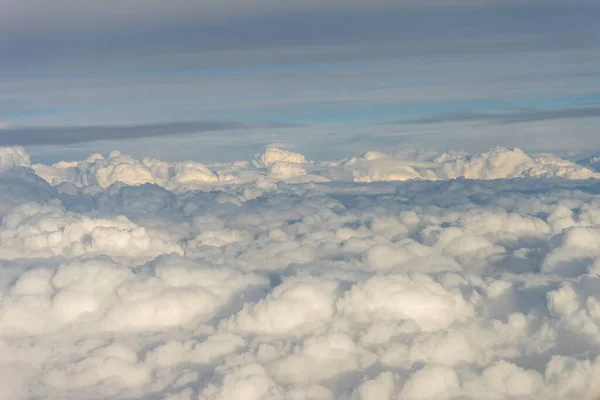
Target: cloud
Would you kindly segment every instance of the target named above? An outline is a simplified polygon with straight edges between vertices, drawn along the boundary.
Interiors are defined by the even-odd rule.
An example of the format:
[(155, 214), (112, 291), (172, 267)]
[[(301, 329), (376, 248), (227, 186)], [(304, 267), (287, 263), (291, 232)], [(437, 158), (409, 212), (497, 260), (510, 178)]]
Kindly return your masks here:
[(135, 224), (127, 218), (122, 216), (114, 219), (94, 218), (67, 212), (55, 202), (43, 205), (36, 203), (28, 203), (13, 210), (4, 217), (2, 228), (2, 241), (0, 245), (5, 259), (40, 257), (64, 254), (74, 256), (88, 254), (106, 254), (115, 257), (153, 257), (159, 254), (174, 252), (181, 252), (181, 248), (166, 236)]
[(30, 163), (30, 158), (23, 148), (19, 147), (11, 147), (5, 148), (0, 147), (0, 170), (4, 170), (13, 168), (21, 166), (29, 166), (31, 162)]
[(414, 280), (408, 279), (404, 276), (388, 276), (374, 277), (363, 283), (358, 285), (348, 292), (339, 305), (341, 313), (350, 313), (350, 319), (359, 323), (364, 323), (370, 320), (383, 321), (412, 321), (418, 329), (425, 331), (433, 331), (446, 328), (458, 320), (464, 320), (471, 316), (473, 312), (471, 308), (458, 293), (447, 293), (445, 289), (424, 276), (414, 276)]
[(580, 165), (551, 154), (529, 155), (520, 149), (498, 147), (485, 152), (472, 154), (462, 151), (449, 151), (442, 153), (428, 151), (408, 150), (395, 153), (368, 152), (359, 157), (332, 161), (315, 162), (307, 160), (303, 154), (268, 146), (262, 153), (257, 153), (251, 162), (243, 161), (228, 163), (203, 164), (195, 161), (168, 162), (146, 158), (139, 160), (114, 150), (106, 157), (96, 154), (77, 162), (60, 162), (52, 165), (36, 164), (30, 166), (38, 175), (57, 188), (65, 191), (83, 189), (89, 190), (104, 189), (117, 183), (133, 186), (154, 184), (173, 191), (214, 187), (236, 184), (251, 183), (243, 188), (244, 197), (249, 198), (259, 196), (266, 191), (277, 190), (276, 183), (282, 181), (291, 183), (348, 180), (360, 182), (422, 180), (444, 180), (460, 178), (474, 179), (547, 178), (580, 179), (599, 178), (599, 174), (585, 165)]
[[(213, 164), (138, 159), (116, 152), (53, 165), (32, 164), (23, 148), (1, 149), (0, 185), (0, 399), (98, 398), (133, 399), (318, 399), (322, 400), (429, 399), (580, 398), (598, 393), (600, 313), (600, 251), (600, 179), (592, 170), (554, 155), (530, 155), (518, 149), (497, 148), (478, 154), (408, 150), (396, 153), (368, 152), (357, 158), (315, 162), (295, 152), (269, 147), (252, 160)], [(277, 173), (276, 166), (303, 169), (304, 175)], [(383, 178), (375, 183), (356, 179), (356, 175)]]
[(450, 122), (486, 122), (498, 124), (507, 124), (528, 123), (542, 121), (550, 121), (562, 119), (594, 118), (600, 116), (600, 105), (593, 104), (588, 106), (572, 107), (553, 110), (519, 110), (512, 112), (480, 113), (476, 112), (469, 112), (450, 114), (425, 118), (416, 120), (400, 122), (398, 123), (409, 123), (426, 124)]
[(589, 156), (582, 159), (578, 161), (578, 163), (583, 165), (595, 171), (596, 171), (600, 172), (600, 154), (593, 154)]
[(338, 285), (334, 282), (308, 280), (307, 282), (290, 280), (278, 286), (265, 300), (243, 310), (230, 321), (231, 326), (229, 329), (272, 335), (295, 335), (302, 334), (304, 330), (310, 330), (330, 319), (334, 312), (333, 305), (335, 298), (334, 294)]
[[(132, 0), (122, 3), (82, 4), (72, 0), (61, 0), (56, 2), (55, 9), (49, 10), (44, 7), (44, 3), (36, 0), (34, 9), (28, 9), (15, 0), (9, 0), (6, 9), (6, 19), (12, 22), (9, 27), (14, 29), (16, 24), (27, 20), (41, 22), (43, 11), (51, 11), (44, 22), (46, 27), (61, 29), (60, 23), (85, 29), (85, 24), (90, 22), (91, 17), (96, 16), (101, 20), (115, 18), (117, 22), (128, 21), (133, 25), (149, 25), (159, 23), (161, 15), (170, 22), (179, 18), (197, 18), (234, 17), (245, 14), (253, 16), (268, 12), (272, 14), (295, 13), (301, 12), (309, 13), (318, 10), (337, 10), (347, 8), (364, 11), (383, 9), (387, 7), (403, 9), (426, 8), (444, 6), (449, 8), (492, 6), (497, 6), (504, 3), (497, 0), (493, 1), (471, 0), (455, 0), (448, 2), (437, 0), (416, 1), (412, 0), (393, 1), (387, 0), (379, 1), (373, 4), (369, 4), (356, 0), (347, 1), (331, 0), (320, 2), (314, 0), (306, 1), (300, 4), (288, 4), (282, 5), (272, 0), (260, 0), (250, 4), (237, 0), (232, 8), (206, 1), (200, 1), (192, 3), (182, 0), (178, 0), (172, 4), (166, 5), (157, 0), (143, 2)], [(524, 5), (533, 5), (542, 1), (526, 1)], [(510, 1), (513, 6), (523, 5), (523, 2)], [(71, 11), (71, 15), (63, 15), (66, 10)], [(586, 0), (576, 2), (586, 4)], [(554, 1), (550, 4), (556, 4), (560, 2)]]
[(70, 127), (21, 127), (13, 126), (0, 130), (0, 146), (14, 146), (51, 145), (79, 143), (85, 142), (143, 138), (161, 136), (190, 134), (202, 132), (241, 129), (247, 127), (242, 124), (233, 122), (205, 121), (181, 122), (118, 126), (92, 126)]
[(422, 158), (419, 154), (404, 154), (400, 153), (396, 155), (377, 152), (366, 152), (362, 157), (350, 159), (343, 164), (351, 169), (355, 181), (363, 182), (418, 179), (435, 180), (439, 179), (444, 180), (462, 177), (469, 179), (498, 179), (524, 177), (562, 177), (570, 179), (585, 179), (593, 177), (600, 177), (597, 173), (585, 167), (549, 154), (543, 154), (531, 157), (520, 149), (512, 148), (495, 148), (485, 152), (474, 154), (450, 151), (436, 156), (426, 155)]
[(188, 161), (183, 162), (169, 163), (151, 159), (137, 160), (132, 157), (124, 155), (117, 151), (113, 151), (106, 158), (98, 154), (93, 155), (78, 163), (58, 163), (51, 166), (37, 164), (32, 167), (37, 173), (53, 184), (68, 182), (81, 186), (94, 186), (105, 188), (117, 182), (121, 182), (127, 185), (135, 186), (150, 183), (155, 183), (163, 185), (170, 183), (189, 185), (196, 183), (213, 182), (219, 182), (219, 177), (213, 172), (201, 163)]
[(261, 154), (256, 154), (254, 159), (252, 163), (255, 167), (260, 168), (267, 168), (278, 162), (283, 162), (287, 163), (300, 164), (306, 162), (305, 157), (301, 154), (287, 151), (277, 148), (273, 148), (269, 147)]

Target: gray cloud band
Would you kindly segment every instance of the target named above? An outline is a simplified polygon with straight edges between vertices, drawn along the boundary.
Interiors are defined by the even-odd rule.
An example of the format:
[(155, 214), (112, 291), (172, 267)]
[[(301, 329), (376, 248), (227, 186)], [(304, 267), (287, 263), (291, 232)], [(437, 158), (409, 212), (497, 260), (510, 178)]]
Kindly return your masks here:
[(600, 117), (600, 104), (583, 107), (566, 108), (555, 110), (526, 110), (514, 112), (493, 113), (481, 112), (464, 112), (433, 116), (416, 120), (404, 121), (398, 121), (397, 123), (437, 124), (438, 123), (461, 122), (486, 122), (498, 124), (507, 124), (536, 122), (549, 120), (572, 119)]
[(182, 122), (121, 126), (95, 126), (73, 127), (17, 127), (0, 130), (0, 146), (65, 144), (107, 140), (129, 139), (186, 134), (247, 128), (247, 126), (236, 122), (200, 121), (198, 122)]

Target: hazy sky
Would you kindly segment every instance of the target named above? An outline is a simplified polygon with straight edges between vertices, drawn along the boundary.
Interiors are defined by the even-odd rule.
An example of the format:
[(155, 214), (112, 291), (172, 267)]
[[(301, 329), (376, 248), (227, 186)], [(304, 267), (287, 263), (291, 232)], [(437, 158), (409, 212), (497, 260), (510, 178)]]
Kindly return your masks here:
[[(600, 145), (600, 139), (589, 133), (598, 126), (600, 101), (600, 1), (398, 0), (394, 1), (322, 0), (279, 2), (272, 0), (242, 1), (147, 1), (0, 0), (0, 126), (12, 128), (0, 131), (0, 145), (53, 145), (52, 152), (72, 150), (74, 145), (95, 148), (99, 142), (81, 143), (89, 140), (125, 138), (132, 148), (139, 148), (139, 137), (199, 132), (203, 148), (185, 151), (219, 157), (205, 146), (208, 139), (219, 139), (229, 127), (232, 138), (244, 134), (243, 145), (259, 145), (278, 138), (292, 146), (302, 146), (306, 136), (348, 138), (381, 134), (407, 138), (409, 124), (411, 135), (434, 129), (438, 133), (428, 144), (432, 147), (458, 146), (502, 144), (508, 128), (525, 148), (577, 151)], [(567, 140), (571, 147), (560, 148), (539, 130), (561, 121), (561, 134), (582, 137), (586, 142)], [(412, 140), (381, 142), (360, 139), (375, 147), (422, 143)], [(522, 136), (536, 130), (536, 138)], [(560, 134), (554, 128), (548, 137)]]
[(0, 400), (108, 399), (113, 400), (397, 400), (518, 399), (539, 400), (600, 398), (600, 15), (600, 0), (0, 0)]

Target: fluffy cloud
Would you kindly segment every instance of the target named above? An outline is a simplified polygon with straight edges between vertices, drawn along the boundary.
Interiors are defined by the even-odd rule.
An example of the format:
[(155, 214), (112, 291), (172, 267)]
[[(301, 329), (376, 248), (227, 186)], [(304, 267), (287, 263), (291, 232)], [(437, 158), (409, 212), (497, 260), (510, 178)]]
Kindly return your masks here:
[(8, 148), (4, 147), (0, 149), (0, 170), (4, 170), (22, 166), (25, 167), (30, 165), (30, 158), (23, 148), (19, 147)]
[(241, 331), (271, 335), (298, 335), (309, 331), (331, 319), (334, 311), (333, 307), (335, 298), (334, 293), (337, 287), (337, 283), (319, 280), (311, 279), (307, 281), (301, 280), (289, 280), (275, 288), (268, 297), (254, 304), (247, 306), (230, 321), (228, 328)]
[(103, 189), (117, 182), (121, 182), (127, 185), (137, 186), (147, 183), (155, 183), (164, 186), (168, 184), (188, 184), (196, 182), (202, 183), (219, 181), (217, 176), (203, 164), (189, 161), (176, 163), (171, 163), (150, 159), (138, 160), (114, 150), (107, 158), (100, 155), (93, 155), (80, 162), (60, 162), (50, 166), (37, 164), (32, 167), (39, 175), (49, 182), (55, 185), (62, 182), (71, 182), (79, 186), (97, 186)]
[(249, 288), (265, 286), (265, 278), (222, 268), (207, 268), (174, 256), (158, 258), (152, 265), (133, 270), (106, 257), (78, 260), (63, 264), (56, 268), (41, 268), (31, 269), (21, 274), (11, 286), (0, 304), (0, 325), (5, 333), (14, 335), (52, 332), (81, 324), (80, 329), (91, 329), (103, 331), (127, 331), (152, 330), (184, 326), (196, 319), (202, 321), (213, 317), (220, 307), (226, 305), (232, 295), (242, 293)]
[(292, 164), (301, 164), (305, 162), (305, 157), (301, 154), (288, 151), (277, 148), (272, 147), (268, 147), (260, 154), (256, 154), (252, 162), (253, 165), (258, 168), (267, 168), (271, 166), (276, 163), (280, 163), (280, 162)]
[(408, 157), (404, 154), (395, 155), (375, 152), (369, 152), (361, 157), (348, 160), (345, 165), (351, 167), (355, 181), (364, 182), (417, 179), (434, 180), (454, 179), (461, 177), (469, 179), (498, 179), (511, 178), (542, 177), (546, 178), (557, 177), (572, 179), (600, 178), (599, 174), (588, 168), (560, 158), (550, 154), (544, 154), (532, 157), (519, 149), (496, 148), (483, 153), (473, 154), (452, 151), (445, 153), (427, 157), (418, 153), (412, 154)]
[[(460, 151), (450, 151), (441, 153), (407, 150), (392, 154), (370, 151), (359, 157), (336, 161), (310, 162), (301, 154), (268, 146), (262, 153), (256, 154), (251, 162), (243, 161), (207, 165), (193, 161), (175, 162), (171, 163), (153, 159), (138, 160), (114, 150), (106, 157), (95, 154), (80, 162), (68, 162), (62, 161), (52, 165), (35, 164), (31, 167), (41, 177), (54, 186), (68, 191), (64, 184), (68, 183), (76, 188), (86, 188), (88, 192), (95, 188), (104, 189), (116, 183), (134, 186), (146, 184), (155, 184), (176, 192), (187, 190), (205, 190), (211, 187), (222, 187), (226, 185), (254, 183), (259, 187), (258, 196), (273, 183), (280, 181), (292, 183), (350, 180), (358, 182), (422, 180), (445, 180), (459, 178), (476, 179), (537, 178), (554, 178), (577, 179), (600, 178), (600, 174), (588, 165), (574, 163), (550, 154), (531, 156), (519, 149), (496, 148), (484, 153), (470, 154)], [(0, 160), (6, 159), (6, 168), (29, 165), (28, 155), (21, 149), (6, 148)]]
[(33, 166), (23, 149), (0, 150), (0, 399), (107, 398), (122, 399), (221, 400), (513, 399), (582, 398), (600, 393), (599, 341), (600, 327), (600, 192), (596, 172), (552, 155), (530, 156), (517, 149), (495, 149), (474, 156), (461, 152), (436, 153), (408, 150), (393, 154), (369, 152), (359, 158), (311, 163), (299, 154), (270, 147), (250, 161), (215, 164), (137, 159), (115, 152), (106, 157), (95, 154), (82, 161)]
[(600, 171), (600, 153), (598, 154), (594, 154), (579, 161), (578, 163), (586, 166), (596, 171)]
[(65, 211), (58, 203), (27, 203), (12, 210), (4, 218), (0, 231), (0, 249), (5, 259), (26, 258), (43, 258), (57, 256), (65, 256), (72, 257), (86, 255), (104, 254), (116, 257), (151, 258), (163, 253), (182, 252), (181, 247), (161, 232), (140, 227), (124, 216), (118, 216), (114, 218), (95, 218)]
[(447, 328), (456, 322), (463, 321), (473, 315), (473, 309), (464, 300), (460, 292), (448, 291), (438, 283), (425, 276), (408, 277), (404, 276), (383, 275), (371, 278), (367, 281), (356, 286), (346, 294), (340, 304), (340, 311), (349, 315), (350, 320), (360, 323), (368, 323), (372, 321), (407, 321), (414, 322), (419, 329), (425, 331), (432, 331)]

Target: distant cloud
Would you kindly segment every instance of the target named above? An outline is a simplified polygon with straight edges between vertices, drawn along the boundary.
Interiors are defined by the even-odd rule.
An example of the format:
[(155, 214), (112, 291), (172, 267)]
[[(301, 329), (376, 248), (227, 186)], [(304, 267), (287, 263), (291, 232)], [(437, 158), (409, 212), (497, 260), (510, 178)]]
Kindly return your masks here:
[[(249, 126), (238, 122), (216, 121), (197, 121), (193, 122), (179, 122), (148, 124), (115, 126), (49, 127), (12, 127), (8, 126), (0, 130), (0, 146), (69, 144), (96, 141), (126, 139), (187, 134), (216, 131), (251, 128)], [(289, 124), (282, 122), (264, 125), (265, 128), (279, 128), (298, 125)]]
[[(600, 39), (597, 34), (598, 2), (543, 0), (380, 0), (369, 2), (358, 0), (337, 0), (285, 2), (270, 0), (220, 2), (176, 0), (172, 2), (130, 0), (115, 2), (60, 0), (54, 2), (6, 0), (0, 16), (0, 119), (15, 126), (64, 126), (65, 113), (80, 125), (131, 124), (152, 120), (228, 120), (245, 121), (278, 118), (316, 123), (321, 122), (383, 121), (431, 114), (426, 109), (442, 112), (460, 109), (451, 102), (514, 101), (514, 106), (533, 105), (545, 101), (597, 94)], [(0, 145), (24, 144), (11, 138)]]
[(415, 120), (405, 121), (399, 121), (394, 123), (406, 123), (429, 124), (452, 122), (475, 122), (479, 121), (500, 124), (509, 124), (534, 122), (550, 120), (569, 119), (600, 117), (600, 104), (595, 104), (589, 106), (564, 108), (555, 110), (522, 110), (514, 112), (461, 112), (435, 116)]
[(44, 180), (55, 185), (67, 183), (76, 187), (95, 186), (104, 189), (118, 182), (132, 186), (153, 184), (178, 192), (201, 187), (260, 182), (264, 184), (247, 191), (245, 195), (251, 197), (253, 192), (262, 194), (262, 190), (279, 181), (290, 183), (339, 181), (372, 182), (419, 180), (447, 180), (460, 178), (485, 180), (494, 179), (527, 178), (600, 179), (600, 174), (587, 167), (550, 154), (531, 156), (520, 149), (495, 148), (485, 152), (472, 154), (462, 151), (451, 151), (440, 153), (429, 151), (405, 150), (393, 154), (374, 151), (369, 151), (361, 156), (340, 160), (318, 162), (310, 161), (301, 154), (268, 146), (262, 153), (256, 154), (251, 162), (239, 161), (232, 163), (205, 164), (195, 161), (166, 162), (146, 157), (138, 159), (113, 150), (107, 157), (96, 154), (82, 161), (60, 162), (51, 166), (43, 164), (31, 165), (29, 156), (22, 149), (4, 148), (0, 155), (0, 165), (7, 169), (19, 166), (31, 167)]

